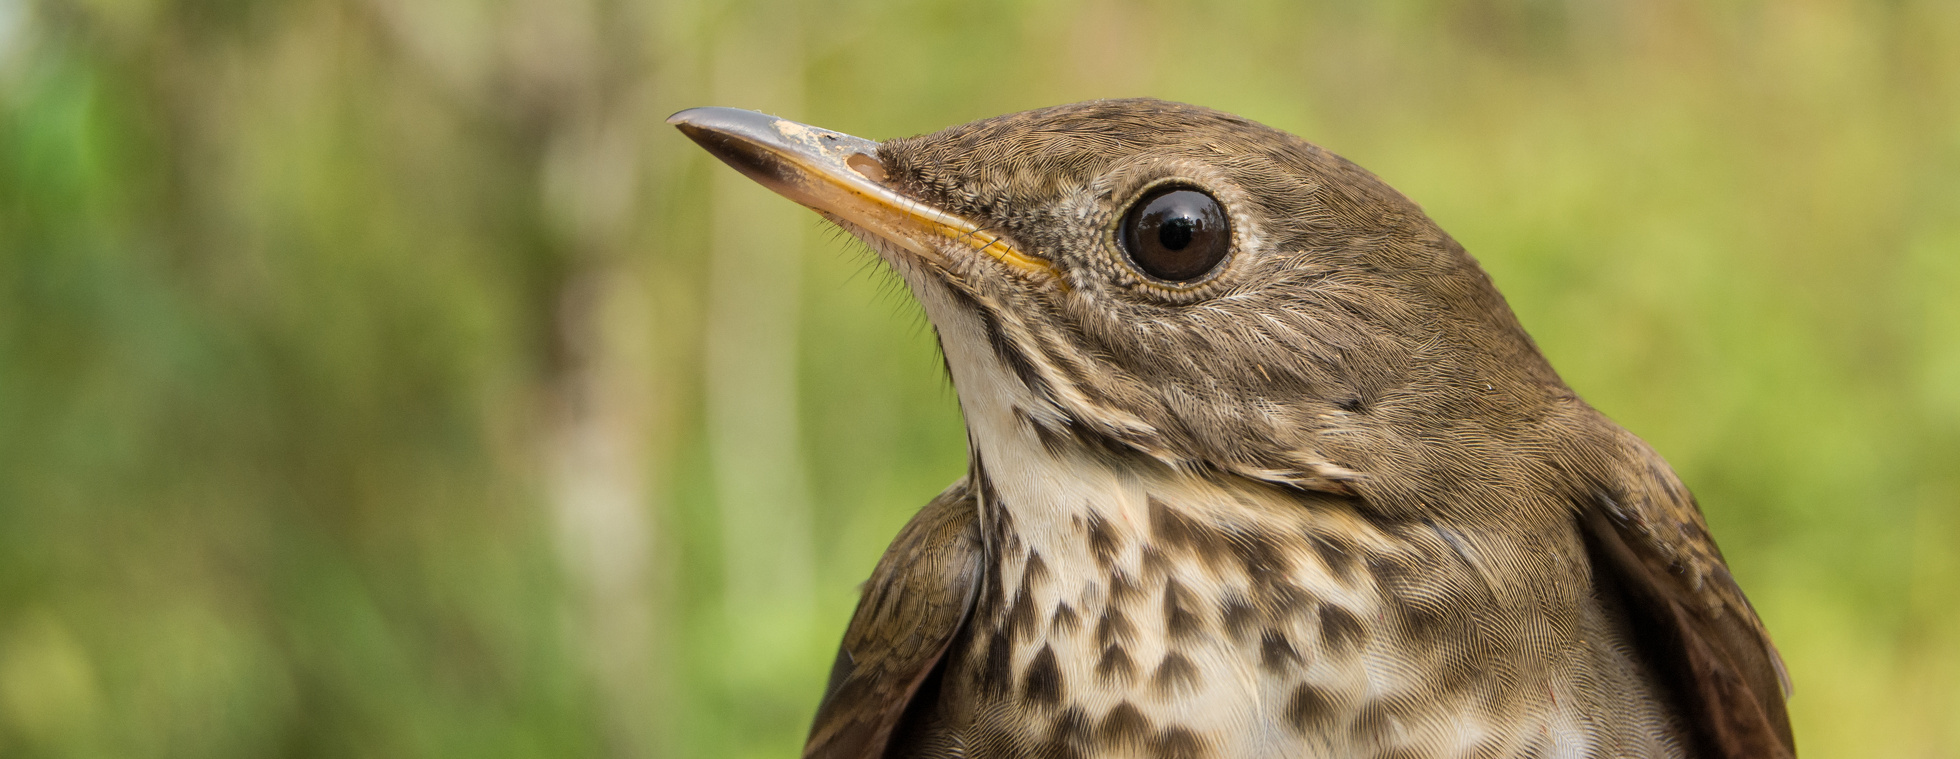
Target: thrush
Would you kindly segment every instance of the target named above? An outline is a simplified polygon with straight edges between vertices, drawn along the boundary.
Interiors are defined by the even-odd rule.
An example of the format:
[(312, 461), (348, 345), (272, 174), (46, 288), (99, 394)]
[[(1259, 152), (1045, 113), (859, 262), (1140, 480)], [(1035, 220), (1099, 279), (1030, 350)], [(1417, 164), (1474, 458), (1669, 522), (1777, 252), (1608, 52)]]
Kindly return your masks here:
[(870, 245), (905, 282), (933, 324), (967, 425), (969, 471), (905, 526), (864, 587), (805, 748), (805, 757), (1794, 757), (1783, 664), (1720, 554), (1691, 493), (1652, 448), (1577, 398), (1547, 362), (1477, 262), (1409, 200), (1363, 169), (1300, 138), (1227, 113), (1157, 100), (1104, 100), (1030, 111), (880, 143), (743, 110), (698, 107), (669, 121), (746, 176), (820, 213)]

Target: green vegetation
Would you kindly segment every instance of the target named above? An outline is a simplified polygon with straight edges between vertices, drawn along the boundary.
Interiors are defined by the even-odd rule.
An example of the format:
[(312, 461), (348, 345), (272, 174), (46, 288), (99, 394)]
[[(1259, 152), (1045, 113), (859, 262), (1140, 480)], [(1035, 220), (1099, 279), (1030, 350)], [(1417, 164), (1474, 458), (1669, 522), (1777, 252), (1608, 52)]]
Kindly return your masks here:
[(919, 312), (859, 246), (717, 164), (661, 122), (673, 110), (705, 103), (756, 108), (874, 138), (912, 134), (1007, 111), (1094, 97), (1152, 95), (1231, 110), (1313, 139), (1372, 169), (1418, 201), (1483, 261), (1572, 386), (1666, 454), (1699, 496), (1732, 564), (1780, 643), (1798, 687), (1792, 711), (1806, 757), (1960, 757), (1960, 41), (1960, 5), (1945, 1), (1519, 0), (1196, 4), (1004, 0), (896, 4), (590, 0), (0, 0), (0, 757), (511, 756), (792, 757), (860, 581), (908, 514), (964, 470), (958, 412)]

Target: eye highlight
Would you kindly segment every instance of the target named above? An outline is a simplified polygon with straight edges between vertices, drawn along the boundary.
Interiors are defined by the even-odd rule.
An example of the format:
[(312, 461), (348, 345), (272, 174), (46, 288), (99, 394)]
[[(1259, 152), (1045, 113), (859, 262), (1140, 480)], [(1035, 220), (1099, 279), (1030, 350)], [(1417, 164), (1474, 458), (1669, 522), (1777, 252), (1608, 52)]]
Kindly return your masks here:
[(1194, 281), (1211, 272), (1226, 256), (1230, 249), (1230, 229), (1223, 209), (1211, 195), (1190, 187), (1172, 185), (1155, 189), (1139, 198), (1124, 216), (1120, 230), (1121, 244), (1130, 263), (1149, 277), (1169, 282), (1182, 283)]

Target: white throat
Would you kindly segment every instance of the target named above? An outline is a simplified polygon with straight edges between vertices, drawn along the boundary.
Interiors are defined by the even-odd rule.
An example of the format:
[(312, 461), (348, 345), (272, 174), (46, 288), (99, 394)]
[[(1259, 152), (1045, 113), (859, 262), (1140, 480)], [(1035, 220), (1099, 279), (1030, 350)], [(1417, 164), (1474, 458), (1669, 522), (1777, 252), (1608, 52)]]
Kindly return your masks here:
[(1145, 493), (1138, 472), (1072, 445), (1055, 448), (1045, 445), (1031, 423), (1032, 418), (1055, 419), (1061, 414), (1050, 401), (1035, 394), (992, 348), (982, 316), (974, 313), (936, 275), (915, 269), (902, 273), (938, 331), (969, 434), (969, 453), (989, 474), (1000, 502), (984, 504), (983, 510), (1009, 509), (1017, 531), (1031, 539), (1069, 534), (1071, 518), (1080, 519), (1091, 509), (1132, 529), (1142, 530), (1145, 523)]

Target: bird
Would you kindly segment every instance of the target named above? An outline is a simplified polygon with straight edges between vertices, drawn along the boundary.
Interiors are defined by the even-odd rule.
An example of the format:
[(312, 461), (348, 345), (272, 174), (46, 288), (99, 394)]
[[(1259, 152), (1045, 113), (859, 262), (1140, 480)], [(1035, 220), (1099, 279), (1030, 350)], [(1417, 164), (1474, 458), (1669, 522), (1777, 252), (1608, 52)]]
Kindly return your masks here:
[(1031, 110), (883, 143), (731, 107), (687, 109), (668, 121), (718, 159), (862, 239), (904, 282), (932, 325), (966, 425), (968, 470), (902, 528), (861, 591), (804, 749), (806, 759), (1064, 757), (1794, 757), (1785, 666), (1714, 542), (1695, 498), (1655, 449), (1584, 402), (1556, 373), (1476, 260), (1413, 202), (1361, 167), (1299, 137), (1226, 112), (1154, 99), (1109, 99)]

